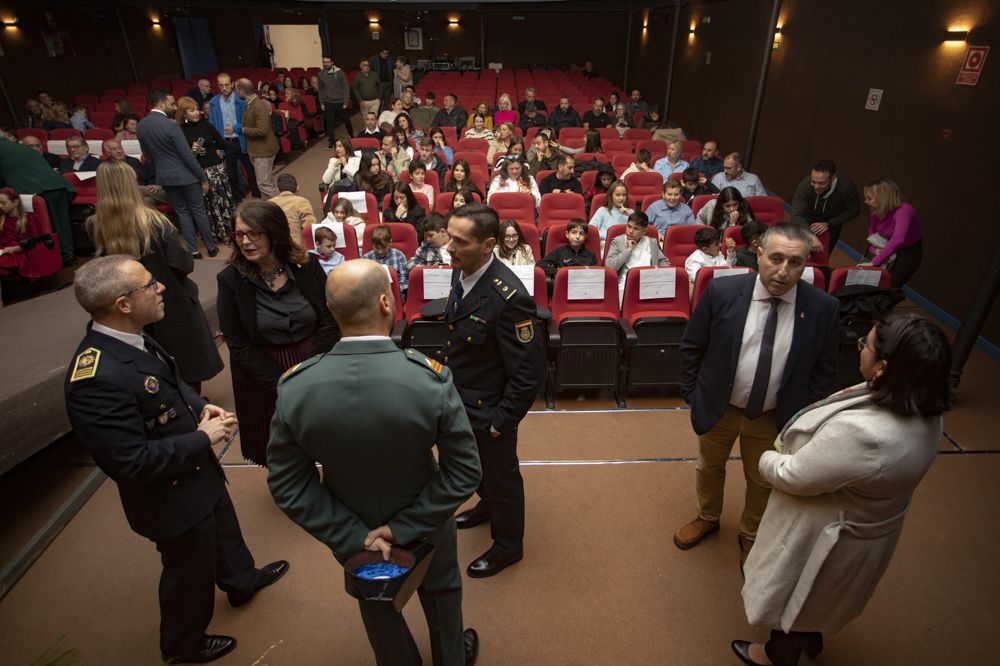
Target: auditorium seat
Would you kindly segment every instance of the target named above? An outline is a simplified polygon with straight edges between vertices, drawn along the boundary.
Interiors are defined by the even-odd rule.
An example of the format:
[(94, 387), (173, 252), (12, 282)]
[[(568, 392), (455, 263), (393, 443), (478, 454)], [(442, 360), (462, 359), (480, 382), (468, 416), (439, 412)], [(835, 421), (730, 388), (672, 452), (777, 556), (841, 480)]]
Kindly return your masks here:
[(529, 127), (524, 137), (524, 142), (527, 147), (531, 146), (536, 135), (541, 128), (536, 126), (532, 127)]
[(95, 112), (90, 114), (89, 118), (94, 125), (101, 128), (111, 129), (115, 114), (112, 112)]
[[(342, 224), (343, 231), (342, 236), (345, 247), (337, 247), (336, 250), (344, 256), (346, 260), (358, 259), (360, 257), (355, 226), (348, 224)], [(315, 249), (312, 224), (306, 224), (303, 228), (301, 236), (302, 247), (308, 251)]]
[(654, 154), (666, 154), (667, 146), (666, 142), (658, 140), (647, 139), (637, 141), (636, 146), (636, 151), (643, 148)]
[(102, 128), (86, 129), (84, 133), (84, 138), (88, 140), (97, 140), (102, 141), (113, 139), (115, 135), (111, 130)]
[[(602, 147), (605, 141), (619, 140), (620, 136), (617, 129), (613, 127), (607, 127), (603, 128), (598, 128), (597, 130), (602, 142)], [(603, 150), (609, 150), (605, 145)]]
[(604, 153), (591, 153), (581, 152), (574, 155), (574, 157), (578, 162), (580, 161), (595, 160), (599, 162), (603, 162), (609, 164), (611, 163), (611, 157), (610, 157)]
[(755, 219), (770, 226), (784, 221), (784, 209), (785, 203), (780, 197), (774, 196), (748, 196), (746, 199)]
[(300, 97), (307, 110), (312, 117), (313, 129), (314, 132), (318, 132), (322, 130), (322, 114), (317, 112), (317, 107), (315, 98), (310, 95), (301, 95)]
[(21, 128), (16, 130), (15, 134), (18, 140), (22, 139), (27, 136), (33, 136), (39, 139), (42, 146), (43, 152), (47, 152), (47, 142), (49, 138), (49, 134), (46, 130), (39, 128)]
[(479, 152), (486, 156), (489, 148), (489, 143), (486, 139), (480, 138), (461, 138), (458, 142), (456, 151), (465, 152)]
[[(626, 234), (627, 224), (616, 224), (609, 227), (606, 233), (603, 255), (601, 258), (601, 265), (606, 264), (608, 253), (613, 240), (617, 237)], [(657, 229), (651, 224), (646, 226), (645, 236), (652, 238), (654, 243), (659, 244), (659, 235)]]
[[(387, 222), (383, 223), (389, 227), (392, 238), (392, 246), (402, 252), (408, 259), (413, 257), (419, 244), (416, 230), (411, 224), (403, 222)], [(366, 253), (372, 250), (371, 233), (377, 225), (367, 224), (363, 233), (362, 254)]]
[[(631, 142), (623, 139), (615, 138), (605, 140), (602, 135), (602, 147), (605, 153), (627, 153), (631, 154), (633, 151), (633, 146)], [(615, 131), (615, 135), (617, 138), (617, 131)]]
[(82, 94), (74, 96), (74, 103), (80, 105), (92, 108), (99, 102), (98, 96), (90, 94)]
[[(379, 224), (381, 220), (380, 211), (378, 208), (378, 203), (374, 195), (370, 192), (365, 194), (366, 208), (368, 209), (363, 213), (359, 213), (359, 216), (364, 217), (368, 226)], [(332, 210), (332, 206), (338, 197), (338, 193), (328, 193), (329, 195), (325, 201), (323, 210), (328, 211)]]
[[(546, 255), (551, 253), (559, 247), (568, 244), (566, 233), (566, 224), (553, 224), (548, 230), (546, 237), (546, 242), (543, 251)], [(584, 245), (587, 249), (594, 253), (600, 263), (601, 259), (600, 238), (598, 228), (587, 223), (586, 235)]]
[(802, 275), (801, 280), (823, 291), (826, 291), (826, 277), (823, 271), (818, 267), (806, 265)]
[(53, 140), (65, 140), (72, 137), (78, 137), (83, 136), (79, 130), (72, 128), (58, 128), (52, 130), (49, 137)]
[(357, 137), (351, 140), (351, 142), (355, 150), (372, 150), (377, 151), (381, 148), (381, 144), (379, 140), (371, 137)]
[[(534, 176), (536, 184), (540, 185), (542, 180), (556, 171), (552, 170), (539, 170)], [(543, 194), (542, 197), (547, 196)]]
[(540, 229), (533, 224), (525, 224), (517, 223), (525, 242), (531, 249), (536, 262), (542, 258), (540, 243)]
[[(547, 377), (546, 399), (548, 404), (554, 405), (554, 395), (560, 391), (596, 388), (617, 389), (620, 348), (618, 322), (620, 318), (617, 274), (608, 267), (566, 267), (557, 272), (551, 305), (552, 317), (548, 325), (548, 341), (550, 356)], [(570, 284), (584, 272), (596, 272), (603, 277), (603, 289), (598, 292), (596, 298), (571, 298)]]
[(843, 268), (837, 268), (832, 271), (829, 282), (828, 290), (830, 294), (834, 294), (843, 287), (858, 284), (864, 284), (879, 288), (887, 289), (891, 287), (891, 277), (888, 271), (878, 267), (847, 267)]
[(559, 144), (565, 144), (566, 140), (571, 139), (583, 139), (585, 135), (585, 131), (582, 127), (578, 128), (574, 127), (565, 127), (559, 131)]
[(742, 238), (740, 226), (730, 226), (724, 230), (722, 242), (722, 251), (725, 256), (729, 254), (727, 250), (726, 241), (731, 238), (735, 243), (734, 252), (745, 246)]
[[(585, 141), (584, 137), (566, 137), (560, 136), (559, 141), (560, 145), (568, 149), (583, 149), (585, 146)], [(564, 128), (563, 133), (569, 129), (575, 129), (573, 128)], [(577, 153), (573, 155), (576, 157)]]
[[(481, 192), (485, 193), (487, 188), (487, 170), (481, 166), (474, 166), (470, 164), (471, 173), (469, 175), (471, 181), (478, 187)], [(451, 168), (445, 174), (445, 184), (451, 181)]]
[[(452, 204), (455, 194), (454, 192), (443, 192), (435, 196), (435, 202), (433, 207), (434, 211), (447, 217), (447, 215), (451, 212)], [(482, 200), (480, 198), (477, 194), (472, 193), (473, 200), (478, 202)]]
[[(56, 275), (63, 267), (60, 250), (58, 234), (53, 232), (45, 200), (39, 195), (23, 194), (21, 198), (25, 211), (30, 213), (27, 238), (38, 240), (34, 246), (23, 250), (24, 264), (16, 271), (20, 277), (31, 280), (46, 278)], [(46, 240), (50, 243), (51, 247), (46, 246)]]
[(531, 194), (520, 192), (498, 192), (489, 198), (489, 204), (496, 212), (500, 220), (512, 219), (523, 225), (535, 225), (535, 210), (534, 199)]
[(673, 266), (684, 266), (687, 257), (698, 248), (694, 238), (697, 231), (706, 227), (702, 225), (696, 224), (694, 225), (676, 225), (668, 227), (664, 240), (663, 252)]
[(580, 177), (581, 187), (584, 193), (585, 192), (594, 187), (594, 186), (598, 172), (595, 170), (589, 170), (582, 173)]
[(456, 151), (453, 156), (453, 162), (463, 158), (469, 163), (470, 169), (474, 170), (478, 169), (484, 174), (490, 173), (490, 166), (487, 160), (486, 153), (471, 151)]
[[(425, 183), (431, 186), (435, 200), (435, 202), (440, 192), (441, 186), (438, 179), (438, 173), (434, 170), (429, 169), (425, 171)], [(399, 182), (406, 183), (410, 183), (411, 182), (409, 170), (405, 170), (400, 173)], [(425, 210), (430, 210), (425, 208)]]
[(116, 107), (115, 102), (98, 102), (92, 106), (92, 112), (107, 112), (116, 113)]
[[(620, 392), (624, 397), (630, 390), (653, 387), (675, 385), (680, 382), (679, 351), (681, 338), (689, 318), (689, 278), (684, 269), (676, 266), (666, 267), (642, 266), (630, 269), (627, 275), (622, 304), (622, 315), (619, 323), (622, 333), (624, 357), (622, 367)], [(648, 276), (673, 274), (673, 296), (669, 292), (669, 287), (663, 285), (664, 294), (649, 294), (644, 297), (641, 289), (644, 273)]]
[(700, 269), (697, 273), (694, 286), (691, 303), (692, 312), (696, 306), (702, 295), (707, 288), (710, 281), (714, 279), (724, 279), (754, 271), (747, 267), (708, 266)]
[(543, 232), (554, 224), (564, 224), (574, 218), (586, 219), (586, 213), (584, 199), (582, 195), (570, 192), (549, 193), (542, 197), (539, 209), (538, 224), (539, 231)]
[(696, 153), (700, 155), (702, 150), (702, 146), (701, 142), (694, 140), (682, 140), (682, 152), (687, 153)]
[(718, 194), (709, 194), (705, 195), (698, 195), (692, 198), (688, 204), (691, 209), (696, 218), (698, 213), (707, 203), (709, 201), (717, 198)]
[(652, 170), (651, 172), (634, 172), (626, 175), (624, 180), (628, 193), (628, 206), (632, 208), (640, 209), (639, 206), (646, 195), (657, 195), (662, 198), (663, 179), (661, 174)]
[(75, 172), (70, 172), (62, 174), (64, 178), (76, 191), (76, 195), (71, 202), (71, 206), (96, 206), (97, 193), (96, 180), (96, 176), (82, 181)]
[(458, 137), (456, 128), (449, 126), (442, 126), (441, 128), (443, 133), (444, 133), (446, 144), (450, 146), (457, 146), (458, 142)]
[(448, 332), (447, 324), (442, 318), (424, 319), (420, 310), (430, 302), (448, 295), (429, 296), (425, 295), (425, 275), (433, 271), (438, 272), (444, 271), (450, 283), (453, 270), (451, 266), (416, 266), (409, 271), (407, 297), (403, 310), (403, 320), (394, 328), (393, 337), (405, 348), (413, 348), (431, 358), (437, 358), (445, 346)]
[[(426, 195), (421, 192), (413, 191), (413, 194), (418, 204), (424, 209), (425, 213), (430, 213), (432, 209)], [(383, 211), (395, 206), (392, 199), (394, 193), (387, 193), (383, 198), (381, 203)]]
[(623, 138), (631, 142), (633, 146), (633, 151), (638, 150), (638, 142), (643, 141), (651, 141), (651, 130), (638, 128), (630, 128), (625, 130)]

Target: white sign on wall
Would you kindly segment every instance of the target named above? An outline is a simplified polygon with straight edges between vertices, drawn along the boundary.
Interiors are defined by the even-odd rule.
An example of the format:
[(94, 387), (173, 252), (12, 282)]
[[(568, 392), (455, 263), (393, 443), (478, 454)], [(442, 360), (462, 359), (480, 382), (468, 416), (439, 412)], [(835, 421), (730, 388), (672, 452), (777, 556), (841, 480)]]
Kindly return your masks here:
[(866, 110), (878, 111), (884, 90), (872, 88), (869, 91), (865, 106)]

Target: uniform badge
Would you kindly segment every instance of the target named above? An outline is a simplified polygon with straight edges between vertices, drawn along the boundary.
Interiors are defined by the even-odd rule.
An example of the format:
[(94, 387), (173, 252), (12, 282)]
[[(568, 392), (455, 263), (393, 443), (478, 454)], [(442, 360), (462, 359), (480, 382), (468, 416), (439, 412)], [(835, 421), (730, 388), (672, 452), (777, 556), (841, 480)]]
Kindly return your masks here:
[(534, 334), (533, 324), (532, 320), (527, 320), (515, 324), (515, 328), (518, 340), (525, 344), (529, 343), (533, 340)]
[(77, 356), (69, 382), (74, 382), (85, 379), (93, 378), (96, 374), (101, 353), (99, 350), (91, 347), (86, 349)]
[(144, 383), (144, 388), (147, 393), (153, 395), (157, 394), (160, 390), (160, 386), (158, 380), (155, 376), (150, 375), (145, 378)]
[(443, 372), (443, 365), (438, 361), (427, 358), (427, 363), (429, 367), (437, 373), (440, 374)]
[(170, 417), (168, 411), (160, 414), (157, 418), (158, 423), (161, 425), (165, 425), (168, 421)]

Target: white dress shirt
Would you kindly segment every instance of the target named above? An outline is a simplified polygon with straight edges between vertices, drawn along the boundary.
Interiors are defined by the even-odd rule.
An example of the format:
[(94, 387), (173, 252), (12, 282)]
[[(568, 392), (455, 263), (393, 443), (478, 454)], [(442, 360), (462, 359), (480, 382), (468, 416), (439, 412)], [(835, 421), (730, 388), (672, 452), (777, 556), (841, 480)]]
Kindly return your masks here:
[(462, 298), (464, 299), (468, 295), (491, 264), (496, 259), (492, 253), (486, 263), (479, 269), (471, 275), (467, 277), (462, 273), (460, 277), (460, 282), (462, 286), (463, 290)]
[(92, 330), (109, 336), (136, 348), (142, 351), (147, 351), (144, 338), (141, 334), (135, 334), (126, 332), (111, 328), (96, 322), (92, 323)]
[[(768, 301), (772, 296), (763, 285), (758, 274), (754, 282), (754, 290), (743, 333), (737, 368), (730, 400), (731, 404), (742, 409), (746, 407), (754, 379), (759, 358), (762, 336), (770, 305)], [(780, 297), (781, 301), (778, 305), (777, 324), (771, 361), (771, 371), (763, 408), (764, 412), (775, 409), (781, 381), (787, 362), (794, 329), (796, 296), (797, 288), (793, 286), (790, 290)]]

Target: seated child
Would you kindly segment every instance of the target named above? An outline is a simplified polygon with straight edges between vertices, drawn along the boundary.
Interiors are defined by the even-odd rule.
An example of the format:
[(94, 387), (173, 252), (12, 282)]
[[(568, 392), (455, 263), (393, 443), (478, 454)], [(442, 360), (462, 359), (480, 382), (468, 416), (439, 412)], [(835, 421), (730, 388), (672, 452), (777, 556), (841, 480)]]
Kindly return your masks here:
[(721, 253), (721, 234), (719, 230), (712, 227), (706, 227), (697, 231), (695, 235), (695, 242), (698, 248), (685, 260), (685, 271), (687, 272), (692, 290), (698, 272), (702, 267), (711, 266), (726, 266), (727, 262)]
[(598, 262), (595, 254), (585, 247), (588, 224), (583, 219), (573, 218), (566, 224), (566, 236), (568, 243), (557, 248), (536, 263), (543, 270), (548, 277), (554, 278), (560, 268), (572, 266), (596, 266)]
[(727, 262), (732, 266), (742, 266), (749, 267), (756, 271), (758, 270), (758, 250), (762, 236), (768, 229), (767, 225), (762, 222), (752, 220), (743, 224), (740, 228), (740, 234), (745, 246), (734, 252), (736, 243), (732, 238), (726, 239), (727, 255)]
[(399, 250), (392, 247), (391, 229), (386, 225), (378, 225), (373, 228), (371, 239), (373, 250), (365, 253), (361, 258), (371, 260), (393, 269), (397, 272), (402, 300), (405, 302), (408, 285), (408, 269), (405, 255)]
[(345, 257), (335, 249), (337, 239), (337, 235), (335, 231), (327, 227), (317, 227), (314, 234), (315, 242), (315, 249), (309, 250), (311, 254), (317, 255), (320, 264), (324, 271), (328, 275), (336, 267), (345, 261)]
[(615, 270), (619, 277), (619, 294), (620, 304), (624, 294), (626, 277), (631, 268), (645, 266), (656, 266), (665, 267), (670, 265), (668, 259), (662, 254), (658, 241), (646, 235), (649, 224), (649, 219), (645, 212), (637, 211), (629, 215), (626, 226), (626, 233), (618, 236), (612, 240), (606, 259), (605, 265)]
[(649, 172), (653, 170), (651, 164), (652, 155), (649, 150), (643, 148), (636, 151), (635, 159), (633, 163), (622, 173), (621, 178), (624, 179), (628, 174), (638, 172)]
[(324, 220), (326, 222), (338, 222), (352, 225), (355, 229), (359, 245), (362, 241), (366, 224), (365, 219), (361, 217), (355, 210), (350, 200), (345, 198), (338, 198), (334, 203), (331, 211)]
[(719, 194), (718, 189), (713, 185), (693, 167), (689, 167), (682, 172), (683, 199), (689, 205), (695, 196), (713, 194)]
[(427, 216), (422, 225), (424, 240), (406, 266), (411, 270), (414, 266), (435, 265), (450, 265), (450, 255), (446, 249), (450, 239), (447, 229), (447, 221), (441, 214), (432, 213)]
[(670, 226), (696, 224), (695, 218), (689, 206), (681, 200), (682, 184), (676, 180), (667, 180), (662, 187), (662, 200), (651, 203), (646, 210), (650, 222), (654, 225), (662, 239), (667, 230)]
[(410, 186), (412, 191), (424, 194), (427, 198), (430, 209), (433, 209), (434, 203), (434, 191), (432, 186), (426, 182), (426, 166), (418, 160), (411, 162), (408, 168), (410, 176)]

